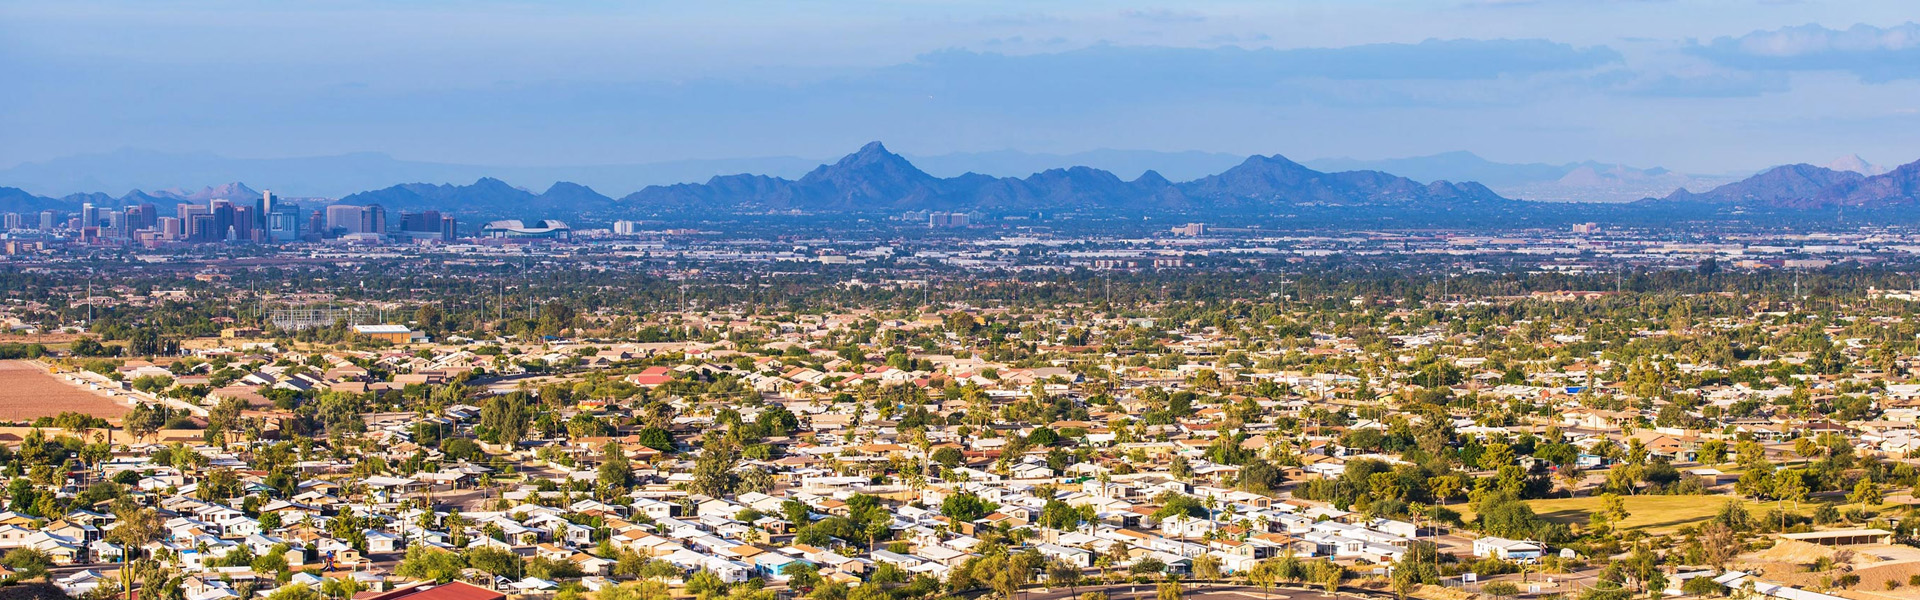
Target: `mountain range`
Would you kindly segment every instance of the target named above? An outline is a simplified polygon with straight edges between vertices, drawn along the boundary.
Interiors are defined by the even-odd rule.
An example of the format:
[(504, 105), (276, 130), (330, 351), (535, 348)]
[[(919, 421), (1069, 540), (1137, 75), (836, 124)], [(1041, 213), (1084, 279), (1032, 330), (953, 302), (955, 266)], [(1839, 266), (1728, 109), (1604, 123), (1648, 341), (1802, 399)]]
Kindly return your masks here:
[(44, 195), (61, 195), (77, 190), (122, 190), (233, 181), (272, 182), (271, 188), (287, 196), (337, 197), (408, 181), (459, 182), (489, 177), (544, 185), (565, 180), (602, 189), (630, 191), (649, 185), (703, 180), (717, 174), (751, 172), (797, 176), (818, 165), (821, 160), (795, 157), (769, 157), (707, 160), (697, 159), (639, 164), (564, 166), (497, 166), (402, 160), (381, 153), (357, 153), (327, 156), (254, 159), (233, 158), (203, 153), (169, 153), (129, 148), (105, 153), (78, 155), (0, 169), (0, 185), (19, 187)]
[(1557, 164), (1537, 163), (1502, 163), (1489, 160), (1470, 152), (1458, 151), (1416, 157), (1370, 160), (1338, 158), (1303, 161), (1307, 166), (1324, 171), (1380, 170), (1422, 181), (1445, 179), (1477, 181), (1505, 196), (1540, 201), (1565, 202), (1625, 202), (1684, 188), (1704, 189), (1735, 181), (1740, 175), (1706, 175), (1681, 173), (1658, 167), (1644, 168), (1592, 161)]
[[(1046, 169), (1025, 177), (999, 177), (969, 172), (947, 177), (933, 175), (876, 141), (830, 164), (822, 164), (794, 178), (762, 174), (720, 175), (703, 182), (649, 186), (617, 200), (582, 184), (560, 181), (540, 193), (514, 186), (499, 178), (481, 177), (467, 185), (407, 183), (344, 195), (338, 203), (379, 204), (391, 210), (435, 209), (479, 216), (619, 218), (787, 212), (875, 214), (920, 210), (1007, 212), (1085, 211), (1124, 215), (1164, 213), (1247, 216), (1311, 213), (1358, 218), (1446, 218), (1623, 217), (1678, 208), (1685, 214), (1749, 208), (1786, 211), (1855, 207), (1875, 208), (1920, 204), (1920, 162), (1886, 170), (1850, 156), (1827, 167), (1799, 164), (1772, 168), (1748, 178), (1693, 192), (1686, 188), (1626, 205), (1572, 205), (1512, 199), (1478, 182), (1424, 181), (1378, 170), (1321, 171), (1277, 155), (1255, 155), (1217, 173), (1177, 182), (1149, 169), (1128, 180), (1106, 170), (1084, 166)], [(0, 211), (76, 210), (83, 201), (101, 205), (200, 203), (216, 198), (247, 202), (261, 194), (245, 184), (235, 183), (199, 189), (134, 190), (117, 198), (98, 192), (51, 198), (0, 186)], [(1470, 155), (1451, 155), (1443, 158), (1496, 175), (1500, 169), (1538, 173), (1560, 172), (1565, 165), (1497, 165)], [(1561, 179), (1595, 176), (1603, 171), (1583, 163), (1560, 175)], [(316, 207), (334, 200), (289, 198)]]
[(354, 205), (377, 204), (389, 210), (423, 210), (430, 209), (492, 212), (498, 214), (574, 214), (605, 211), (611, 207), (612, 199), (585, 186), (568, 182), (557, 182), (540, 194), (514, 187), (499, 179), (484, 177), (466, 186), (418, 183), (403, 184), (348, 195), (340, 199), (340, 203)]
[(822, 165), (796, 180), (748, 174), (715, 177), (704, 183), (649, 187), (619, 200), (621, 204), (640, 210), (664, 212), (722, 207), (738, 211), (770, 211), (793, 210), (855, 212), (918, 210), (969, 210), (1002, 211), (1082, 209), (1129, 210), (1176, 210), (1209, 209), (1243, 212), (1307, 205), (1381, 205), (1443, 208), (1482, 202), (1513, 202), (1478, 184), (1440, 181), (1427, 184), (1373, 170), (1324, 174), (1279, 156), (1254, 156), (1223, 172), (1178, 184), (1151, 170), (1127, 181), (1107, 171), (1085, 167), (1046, 170), (1024, 178), (998, 177), (968, 173), (946, 179), (930, 175), (876, 141), (832, 164)]
[[(833, 159), (786, 156), (684, 160), (631, 164), (527, 166), (460, 164), (404, 160), (377, 153), (262, 159), (238, 159), (203, 153), (176, 153), (124, 149), (107, 153), (85, 154), (0, 168), (0, 185), (15, 186), (40, 195), (56, 197), (74, 192), (169, 188), (223, 181), (273, 182), (270, 187), (283, 196), (340, 197), (401, 182), (470, 182), (489, 177), (540, 188), (563, 181), (622, 194), (653, 185), (702, 182), (719, 175), (750, 173), (794, 179)], [(1557, 165), (1497, 163), (1464, 151), (1426, 156), (1378, 160), (1320, 159), (1299, 161), (1305, 166), (1324, 172), (1367, 170), (1389, 172), (1424, 183), (1442, 180), (1480, 182), (1506, 197), (1544, 200), (1595, 201), (1628, 200), (1661, 195), (1676, 188), (1703, 189), (1745, 176), (1688, 175), (1657, 168), (1645, 169), (1589, 161)], [(1108, 171), (1124, 179), (1136, 179), (1150, 169), (1173, 181), (1188, 181), (1224, 171), (1246, 160), (1247, 154), (1101, 149), (1061, 154), (1006, 150), (905, 156), (924, 172), (946, 179), (974, 172), (999, 177), (1023, 177), (1048, 170), (1083, 166)]]
[(156, 190), (151, 192), (135, 189), (119, 197), (99, 192), (76, 193), (56, 198), (38, 196), (13, 187), (0, 187), (0, 212), (33, 212), (47, 209), (74, 210), (88, 203), (103, 207), (116, 207), (143, 204), (169, 205), (185, 203), (203, 204), (218, 199), (242, 202), (262, 197), (262, 193), (239, 181), (195, 190), (175, 188)]
[[(78, 155), (0, 168), (0, 184), (54, 197), (80, 190), (121, 190), (203, 184), (220, 181), (273, 182), (272, 188), (284, 195), (336, 198), (405, 181), (458, 182), (490, 177), (540, 186), (562, 181), (626, 193), (649, 186), (704, 181), (719, 174), (752, 173), (797, 179), (830, 158), (787, 156), (681, 160), (627, 164), (538, 166), (509, 166), (409, 161), (378, 153), (357, 153), (327, 156), (256, 159), (232, 158), (203, 153), (173, 153), (123, 148), (112, 152)], [(1111, 171), (1131, 179), (1151, 169), (1181, 181), (1219, 172), (1247, 158), (1231, 153), (1100, 150), (1063, 154), (1001, 151), (908, 156), (914, 163), (927, 172), (948, 178), (970, 172), (1019, 177), (1053, 168), (1087, 166)]]
[(1878, 173), (1869, 175), (1854, 170), (1843, 170), (1806, 164), (1785, 165), (1769, 169), (1752, 177), (1698, 193), (1682, 189), (1657, 200), (1649, 198), (1648, 202), (1711, 204), (1767, 209), (1799, 210), (1856, 207), (1872, 209), (1900, 207), (1920, 204), (1920, 161), (1890, 169), (1867, 168)]

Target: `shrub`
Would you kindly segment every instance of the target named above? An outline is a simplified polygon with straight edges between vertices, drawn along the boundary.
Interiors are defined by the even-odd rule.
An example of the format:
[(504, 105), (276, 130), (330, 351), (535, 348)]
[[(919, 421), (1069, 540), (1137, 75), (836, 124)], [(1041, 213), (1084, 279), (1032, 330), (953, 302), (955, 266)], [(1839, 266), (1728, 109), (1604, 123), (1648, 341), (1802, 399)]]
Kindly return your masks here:
[(1519, 588), (1514, 583), (1503, 581), (1497, 581), (1483, 585), (1481, 589), (1483, 594), (1498, 598), (1509, 598), (1519, 595)]
[(1727, 591), (1727, 587), (1708, 577), (1694, 577), (1686, 581), (1681, 588), (1685, 594), (1695, 596), (1723, 596)]

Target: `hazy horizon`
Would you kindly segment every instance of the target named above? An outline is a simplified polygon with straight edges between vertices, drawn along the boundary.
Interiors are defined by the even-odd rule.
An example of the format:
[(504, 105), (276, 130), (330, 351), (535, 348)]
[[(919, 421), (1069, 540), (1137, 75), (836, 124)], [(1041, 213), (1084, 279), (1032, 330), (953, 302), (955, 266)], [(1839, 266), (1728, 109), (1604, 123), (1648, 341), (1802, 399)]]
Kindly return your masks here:
[(1228, 2), (727, 2), (637, 7), (620, 3), (434, 2), (177, 2), (23, 0), (0, 7), (0, 62), (16, 92), (0, 98), (0, 166), (132, 149), (245, 158), (310, 157), (372, 152), (418, 162), (535, 167), (639, 164), (752, 157), (833, 158), (876, 138), (903, 154), (926, 156), (1011, 150), (1036, 154), (1071, 154), (1108, 149), (1382, 159), (1465, 151), (1506, 163), (1609, 162), (1695, 173), (1730, 173), (1857, 154), (1887, 166), (1920, 160), (1920, 33), (1908, 4), (1889, 1), (1605, 1), (1525, 0)]

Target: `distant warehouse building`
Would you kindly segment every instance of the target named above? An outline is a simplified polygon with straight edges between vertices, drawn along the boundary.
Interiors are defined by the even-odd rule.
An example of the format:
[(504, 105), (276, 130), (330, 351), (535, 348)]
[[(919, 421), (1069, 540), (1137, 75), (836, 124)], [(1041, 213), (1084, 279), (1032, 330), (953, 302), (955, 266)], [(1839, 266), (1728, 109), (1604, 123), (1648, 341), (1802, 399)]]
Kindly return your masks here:
[(1840, 529), (1836, 530), (1779, 534), (1780, 538), (1828, 546), (1841, 546), (1867, 544), (1893, 544), (1894, 533), (1883, 529)]
[(403, 344), (429, 341), (423, 332), (412, 331), (406, 325), (355, 325), (354, 329), (356, 334), (396, 344)]
[(529, 239), (549, 239), (567, 241), (571, 241), (571, 229), (566, 223), (556, 220), (542, 220), (526, 223), (520, 220), (502, 220), (487, 223), (482, 229), (482, 236), (492, 238)]

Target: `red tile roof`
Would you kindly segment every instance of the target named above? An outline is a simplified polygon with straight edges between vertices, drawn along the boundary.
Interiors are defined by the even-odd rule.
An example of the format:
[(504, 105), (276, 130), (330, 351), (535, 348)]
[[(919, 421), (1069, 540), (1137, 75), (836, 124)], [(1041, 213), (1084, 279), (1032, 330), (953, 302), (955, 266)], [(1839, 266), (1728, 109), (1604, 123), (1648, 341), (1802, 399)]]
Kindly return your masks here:
[(506, 594), (467, 583), (458, 581), (440, 585), (427, 585), (398, 589), (371, 595), (361, 598), (356, 595), (357, 600), (505, 600)]

